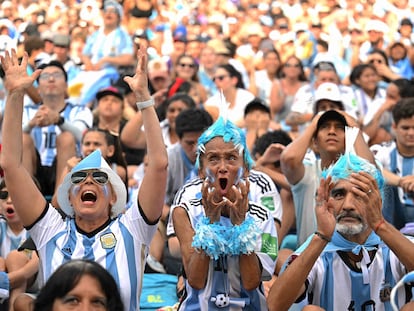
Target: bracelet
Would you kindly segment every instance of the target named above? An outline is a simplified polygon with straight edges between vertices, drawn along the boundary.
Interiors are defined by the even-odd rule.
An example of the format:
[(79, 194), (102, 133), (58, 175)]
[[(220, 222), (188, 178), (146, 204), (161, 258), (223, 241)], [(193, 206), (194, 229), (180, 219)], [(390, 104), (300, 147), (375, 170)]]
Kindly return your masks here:
[(65, 122), (65, 120), (61, 115), (58, 120), (59, 121), (55, 123), (55, 125), (60, 126)]
[(141, 111), (149, 107), (154, 106), (154, 99), (151, 97), (149, 100), (141, 102), (137, 102), (136, 105), (139, 111)]
[(314, 234), (315, 235), (317, 236), (324, 241), (329, 242), (327, 243), (331, 242), (331, 239), (328, 237), (322, 234), (318, 231), (315, 231)]
[(32, 129), (32, 127), (28, 124), (30, 123), (28, 123), (24, 125), (22, 129), (24, 133), (30, 133)]
[(377, 232), (381, 225), (385, 223), (385, 219), (383, 217), (382, 220), (375, 226), (374, 230), (375, 234)]

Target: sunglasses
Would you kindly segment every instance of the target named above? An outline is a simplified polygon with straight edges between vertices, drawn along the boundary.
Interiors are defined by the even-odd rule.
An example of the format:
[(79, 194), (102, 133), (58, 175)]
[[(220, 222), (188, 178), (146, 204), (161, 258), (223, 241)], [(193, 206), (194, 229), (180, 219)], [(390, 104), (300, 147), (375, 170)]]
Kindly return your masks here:
[(229, 75), (221, 75), (219, 76), (213, 77), (212, 81), (213, 80), (214, 83), (216, 80), (222, 81), (227, 77), (229, 77)]
[(288, 68), (290, 67), (299, 68), (300, 66), (300, 64), (292, 64), (286, 63), (284, 66)]
[(0, 199), (2, 200), (6, 200), (9, 196), (9, 192), (7, 191), (0, 191)]
[(187, 67), (190, 68), (195, 68), (195, 64), (180, 63), (179, 66), (183, 68)]
[(89, 174), (90, 175), (91, 175), (93, 180), (98, 184), (103, 185), (107, 184), (109, 178), (107, 173), (101, 171), (87, 172), (83, 171), (79, 171), (74, 173), (71, 176), (71, 182), (74, 186), (75, 185), (79, 184), (85, 181)]

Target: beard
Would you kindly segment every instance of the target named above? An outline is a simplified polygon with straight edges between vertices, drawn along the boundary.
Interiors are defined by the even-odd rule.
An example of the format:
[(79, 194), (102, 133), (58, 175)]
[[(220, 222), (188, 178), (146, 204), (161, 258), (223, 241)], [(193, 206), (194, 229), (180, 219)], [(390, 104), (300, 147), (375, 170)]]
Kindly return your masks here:
[[(340, 233), (345, 236), (354, 235), (360, 234), (366, 230), (368, 226), (361, 217), (361, 216), (352, 212), (347, 212), (339, 214), (336, 218), (337, 221), (336, 226), (336, 230)], [(356, 224), (346, 224), (340, 223), (340, 220), (345, 217), (351, 217), (356, 219), (360, 222)]]

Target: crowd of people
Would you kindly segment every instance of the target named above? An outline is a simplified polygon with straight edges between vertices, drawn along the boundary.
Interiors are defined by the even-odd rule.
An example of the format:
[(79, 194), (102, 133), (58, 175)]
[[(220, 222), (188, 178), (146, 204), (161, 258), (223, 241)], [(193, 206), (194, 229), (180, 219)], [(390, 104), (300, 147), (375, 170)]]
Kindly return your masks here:
[[(3, 0), (0, 4), (0, 116), (1, 126), (0, 241), (0, 299), (7, 310), (60, 310), (82, 306), (107, 310), (140, 310), (144, 274), (177, 275), (175, 309), (180, 310), (322, 310), (392, 310), (390, 290), (414, 268), (414, 36), (414, 2), (407, 0), (358, 1), (350, 0), (216, 0), (163, 1), (153, 0), (40, 0)], [(399, 308), (411, 308), (414, 289), (409, 282), (395, 296)]]

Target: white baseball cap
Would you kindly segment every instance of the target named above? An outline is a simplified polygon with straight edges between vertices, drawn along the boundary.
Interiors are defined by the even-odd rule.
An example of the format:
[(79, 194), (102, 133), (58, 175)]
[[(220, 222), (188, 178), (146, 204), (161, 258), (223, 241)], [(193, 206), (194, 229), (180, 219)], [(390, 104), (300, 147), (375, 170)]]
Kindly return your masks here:
[(325, 83), (320, 84), (315, 93), (315, 103), (316, 103), (321, 100), (329, 100), (335, 102), (342, 102), (341, 94), (339, 88), (336, 84), (329, 82), (325, 82)]

